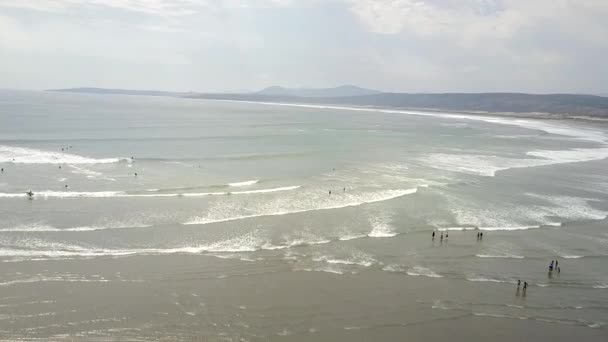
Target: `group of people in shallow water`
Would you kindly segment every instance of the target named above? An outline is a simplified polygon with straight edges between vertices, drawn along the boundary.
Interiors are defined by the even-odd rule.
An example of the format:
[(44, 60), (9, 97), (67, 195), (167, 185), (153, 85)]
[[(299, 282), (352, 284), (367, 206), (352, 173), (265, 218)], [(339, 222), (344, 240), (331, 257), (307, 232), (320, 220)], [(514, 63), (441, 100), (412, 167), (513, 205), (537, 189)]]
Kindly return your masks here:
[[(483, 232), (478, 232), (477, 235), (477, 239), (478, 241), (482, 239), (483, 239)], [(440, 241), (443, 241), (444, 239), (444, 234), (445, 233), (441, 232), (440, 237)], [(434, 230), (432, 233), (432, 238), (433, 242), (435, 239), (436, 233)], [(448, 239), (449, 235), (449, 232), (446, 232), (445, 235), (445, 239)]]
[[(443, 241), (444, 239), (444, 234), (445, 233), (441, 232), (440, 237), (440, 241)], [(435, 232), (434, 230), (432, 233), (432, 240), (434, 241), (436, 233)], [(447, 240), (449, 236), (449, 234), (447, 231), (445, 234), (445, 239)]]
[(548, 268), (549, 268), (549, 273), (551, 274), (554, 270), (557, 271), (558, 274), (561, 273), (561, 268), (560, 270), (559, 264), (557, 260), (551, 260), (551, 262)]
[[(329, 195), (332, 195), (332, 190), (327, 191), (329, 192)], [(344, 192), (346, 192), (346, 188), (344, 186), (343, 191)]]
[[(516, 296), (519, 296), (520, 292), (520, 289), (522, 282), (523, 281), (519, 280), (518, 279), (517, 284)], [(523, 283), (523, 296), (525, 297), (526, 295), (528, 284), (525, 280)]]
[[(559, 274), (561, 273), (561, 269), (559, 266), (558, 260), (551, 260), (549, 267), (549, 277), (553, 276), (552, 275), (553, 271), (555, 271)], [(519, 292), (522, 287), (522, 281), (518, 279), (517, 284), (517, 294), (519, 297)], [(441, 232), (440, 237), (440, 242), (449, 237), (448, 232), (445, 233), (445, 238), (443, 232)], [(523, 283), (523, 295), (525, 296), (527, 290), (528, 284), (525, 280)], [(477, 232), (477, 241), (483, 240), (483, 232)], [(435, 240), (436, 233), (434, 230), (432, 233), (432, 240)]]

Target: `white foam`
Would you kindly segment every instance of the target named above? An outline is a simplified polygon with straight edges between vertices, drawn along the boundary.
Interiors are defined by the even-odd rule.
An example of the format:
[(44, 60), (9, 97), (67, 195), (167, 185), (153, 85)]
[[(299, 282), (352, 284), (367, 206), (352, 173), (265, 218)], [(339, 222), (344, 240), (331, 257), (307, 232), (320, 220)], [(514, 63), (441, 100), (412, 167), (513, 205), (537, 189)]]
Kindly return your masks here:
[(347, 233), (347, 234), (340, 236), (338, 239), (342, 241), (347, 241), (362, 238), (368, 236), (365, 234), (353, 234)]
[(444, 276), (438, 274), (431, 270), (431, 269), (420, 266), (414, 266), (414, 267), (407, 270), (406, 273), (411, 276), (422, 276), (436, 278), (440, 278)]
[(508, 231), (521, 230), (536, 229), (541, 227), (538, 225), (532, 225), (530, 226), (518, 226), (498, 227), (479, 227), (480, 230), (491, 231)]
[(253, 185), (259, 182), (259, 180), (249, 180), (251, 181), (247, 181), (230, 183), (228, 185), (232, 187), (237, 187), (248, 186)]
[(98, 172), (74, 165), (69, 165), (69, 167), (73, 169), (72, 173), (77, 174), (82, 174), (86, 176), (88, 178), (94, 178), (98, 177), (102, 175), (102, 173)]
[(384, 201), (416, 193), (417, 189), (412, 189), (383, 190), (376, 192), (356, 195), (349, 193), (331, 198), (327, 196), (323, 196), (324, 202), (307, 196), (303, 202), (301, 199), (281, 199), (278, 201), (265, 203), (255, 210), (255, 208), (247, 208), (251, 211), (256, 211), (252, 214), (243, 214), (241, 206), (234, 208), (235, 213), (227, 209), (225, 205), (217, 208), (217, 212), (211, 212), (206, 216), (201, 216), (195, 217), (184, 223), (185, 225), (200, 224), (206, 224), (231, 221), (266, 216), (278, 216), (320, 210), (328, 210), (359, 206), (364, 204)]
[(371, 255), (361, 252), (354, 252), (350, 257), (346, 258), (340, 258), (325, 256), (313, 259), (316, 261), (325, 261), (326, 263), (333, 264), (352, 265), (356, 265), (365, 267), (369, 267), (373, 265), (377, 262)]
[(481, 254), (477, 254), (474, 256), (482, 258), (506, 258), (523, 259), (524, 257), (525, 256), (513, 255), (499, 255)]
[(402, 265), (394, 264), (390, 264), (383, 267), (382, 270), (390, 272), (393, 272), (402, 273), (406, 271), (404, 267)]
[(501, 279), (490, 278), (479, 276), (481, 277), (475, 277), (465, 278), (469, 281), (478, 282), (486, 282), (505, 283), (509, 283), (510, 281), (503, 280)]
[(581, 148), (566, 150), (541, 150), (525, 152), (529, 156), (538, 157), (533, 159), (527, 158), (510, 158), (491, 155), (469, 154), (455, 154), (437, 153), (427, 154), (419, 160), (433, 168), (491, 177), (495, 176), (497, 172), (511, 169), (553, 165), (568, 163), (572, 163), (593, 161), (608, 158), (608, 148), (603, 147), (601, 148)]
[(116, 163), (122, 160), (128, 160), (124, 158), (107, 158), (95, 159), (72, 154), (48, 151), (12, 146), (0, 145), (0, 163), (7, 163), (38, 164), (97, 164)]
[[(300, 186), (289, 186), (285, 187), (273, 188), (246, 191), (224, 192), (187, 193), (145, 194), (133, 194), (122, 191), (108, 191), (86, 192), (62, 191), (54, 191), (50, 190), (38, 191), (33, 191), (34, 197), (53, 198), (99, 198), (144, 197), (197, 197), (214, 196), (233, 195), (250, 194), (269, 193), (285, 191), (291, 191), (300, 188)], [(9, 198), (20, 198), (29, 196), (25, 193), (0, 193), (0, 197)]]
[(323, 272), (336, 274), (340, 274), (340, 275), (344, 274), (344, 271), (332, 265), (328, 265), (324, 266), (315, 268), (298, 268), (294, 269), (297, 271), (316, 272)]
[(501, 117), (485, 115), (442, 112), (434, 112), (411, 110), (383, 109), (367, 107), (357, 107), (324, 105), (302, 104), (267, 102), (226, 100), (217, 100), (215, 101), (236, 102), (241, 102), (262, 105), (285, 106), (320, 109), (326, 109), (356, 111), (361, 112), (377, 112), (391, 114), (398, 114), (422, 116), (461, 120), (480, 121), (495, 124), (515, 126), (542, 131), (553, 134), (570, 137), (582, 140), (605, 143), (607, 139), (605, 134), (599, 131), (583, 128), (562, 122), (550, 121), (552, 122), (530, 119), (518, 119), (511, 117)]
[(600, 283), (602, 284), (597, 284), (593, 285), (593, 288), (598, 289), (606, 289), (608, 288), (608, 284), (606, 283)]
[(385, 212), (384, 214), (380, 214), (369, 218), (372, 229), (368, 235), (370, 237), (380, 238), (393, 237), (398, 234), (394, 231), (394, 227), (390, 223), (390, 218)]
[(436, 230), (441, 231), (463, 231), (472, 230), (476, 230), (479, 228), (475, 227), (447, 227), (445, 228), (439, 228)]

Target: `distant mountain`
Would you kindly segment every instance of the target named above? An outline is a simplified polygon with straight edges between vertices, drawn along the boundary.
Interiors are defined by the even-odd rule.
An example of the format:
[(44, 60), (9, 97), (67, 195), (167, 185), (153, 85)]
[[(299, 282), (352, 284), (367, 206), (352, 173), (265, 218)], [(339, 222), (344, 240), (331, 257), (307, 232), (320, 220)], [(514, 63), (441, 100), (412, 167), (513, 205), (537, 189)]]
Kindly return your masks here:
[(258, 95), (281, 96), (313, 97), (321, 98), (326, 97), (334, 97), (357, 96), (376, 94), (382, 93), (380, 91), (362, 88), (351, 85), (344, 85), (339, 87), (329, 88), (286, 88), (278, 86), (272, 86), (257, 92)]
[(285, 95), (269, 95), (257, 93), (258, 94), (200, 94), (187, 97), (211, 99), (296, 103), (304, 103), (363, 106), (453, 111), (473, 112), (508, 113), (534, 113), (538, 115), (542, 113), (555, 114), (561, 117), (590, 116), (608, 118), (608, 98), (590, 95), (562, 94), (546, 94), (500, 93), (455, 93), (433, 94), (381, 93), (357, 96), (329, 97), (308, 97)]
[(96, 88), (92, 87), (79, 87), (81, 88), (54, 89), (49, 91), (66, 92), (86, 93), (99, 94), (111, 94), (134, 95), (157, 96), (166, 96), (177, 97), (190, 96), (196, 94), (192, 92), (188, 93), (184, 92), (152, 91), (154, 90), (139, 90), (117, 89)]

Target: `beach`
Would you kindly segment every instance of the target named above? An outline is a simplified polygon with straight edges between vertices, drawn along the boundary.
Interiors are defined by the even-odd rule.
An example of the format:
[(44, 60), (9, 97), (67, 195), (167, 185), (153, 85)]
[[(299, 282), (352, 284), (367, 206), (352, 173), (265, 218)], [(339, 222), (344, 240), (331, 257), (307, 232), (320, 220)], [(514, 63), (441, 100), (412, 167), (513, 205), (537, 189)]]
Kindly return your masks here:
[[(389, 109), (217, 101), (163, 97), (0, 91), (0, 214), (0, 339), (112, 340), (323, 341), (465, 340), (604, 341), (607, 335), (608, 291), (608, 220), (608, 161), (608, 126), (600, 123)], [(558, 259), (561, 271), (548, 272), (550, 261)], [(517, 280), (529, 283), (526, 291), (517, 288)]]

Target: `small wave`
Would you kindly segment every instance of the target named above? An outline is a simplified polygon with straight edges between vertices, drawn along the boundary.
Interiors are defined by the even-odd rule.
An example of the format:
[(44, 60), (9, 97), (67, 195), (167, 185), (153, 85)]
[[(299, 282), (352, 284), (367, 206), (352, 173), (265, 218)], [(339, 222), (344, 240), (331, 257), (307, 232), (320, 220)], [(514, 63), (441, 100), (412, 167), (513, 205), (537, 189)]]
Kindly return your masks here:
[(593, 288), (598, 289), (606, 289), (608, 288), (608, 284), (604, 283), (600, 283), (602, 284), (596, 284), (592, 286)]
[(323, 272), (336, 274), (340, 274), (340, 275), (344, 274), (344, 271), (330, 265), (326, 265), (328, 266), (313, 268), (298, 268), (294, 269), (297, 271), (316, 272)]
[(404, 267), (401, 265), (394, 264), (390, 264), (383, 267), (382, 270), (385, 271), (397, 273), (402, 273), (406, 271)]
[(363, 234), (347, 234), (340, 236), (338, 239), (341, 241), (346, 241), (367, 237), (367, 235)]
[(529, 226), (521, 226), (501, 227), (479, 227), (480, 230), (491, 231), (503, 231), (501, 230), (508, 231), (520, 230), (535, 229), (540, 228), (540, 226), (538, 225), (533, 225)]
[(367, 254), (361, 252), (357, 252), (352, 255), (348, 258), (343, 259), (331, 257), (323, 256), (312, 260), (319, 261), (323, 261), (330, 264), (355, 265), (366, 267), (369, 267), (373, 265), (377, 262), (373, 257)]
[(582, 258), (585, 256), (575, 255), (560, 255), (561, 258), (571, 259), (575, 259)]
[(476, 230), (479, 228), (473, 227), (448, 227), (446, 228), (439, 228), (436, 230), (441, 231), (463, 231), (472, 230)]
[(482, 277), (467, 277), (466, 280), (474, 282), (486, 282), (505, 283), (509, 283), (512, 281), (508, 281), (503, 279), (490, 278)]
[(57, 228), (52, 226), (41, 224), (35, 224), (31, 225), (25, 225), (13, 227), (0, 228), (0, 232), (78, 232), (93, 231), (109, 229), (141, 228), (151, 227), (153, 225), (140, 224), (132, 225), (124, 224), (105, 226), (85, 226), (62, 228)]
[(249, 180), (251, 181), (236, 182), (232, 183), (228, 183), (228, 186), (234, 187), (238, 187), (247, 186), (253, 185), (259, 182), (259, 180)]
[(381, 214), (377, 216), (370, 217), (370, 222), (372, 229), (368, 235), (370, 237), (378, 238), (382, 238), (393, 237), (397, 235), (394, 230), (393, 226), (389, 223), (390, 219), (386, 214)]
[(371, 194), (366, 198), (356, 198), (353, 200), (349, 200), (336, 204), (330, 204), (324, 207), (301, 208), (293, 209), (287, 209), (274, 211), (262, 212), (254, 214), (229, 216), (230, 217), (195, 217), (183, 224), (187, 225), (206, 224), (224, 222), (258, 217), (271, 216), (279, 216), (298, 213), (322, 210), (340, 209), (341, 208), (354, 207), (369, 203), (374, 203), (393, 199), (407, 195), (416, 193), (418, 189), (414, 188), (412, 189), (386, 190)]
[(525, 256), (513, 255), (497, 255), (479, 254), (474, 255), (477, 257), (484, 258), (506, 258), (523, 259), (524, 257)]
[(414, 267), (407, 270), (406, 273), (411, 276), (422, 276), (436, 278), (440, 278), (444, 276), (438, 274), (431, 270), (431, 269), (420, 266), (414, 266)]
[[(53, 198), (109, 198), (132, 197), (198, 197), (213, 196), (232, 195), (251, 194), (268, 193), (294, 190), (300, 188), (300, 186), (288, 186), (284, 187), (243, 191), (225, 192), (184, 193), (169, 193), (147, 194), (138, 194), (128, 193), (124, 191), (109, 191), (87, 192), (55, 191), (48, 190), (42, 191), (34, 191), (34, 197)], [(0, 197), (9, 198), (23, 198), (29, 196), (25, 193), (0, 193)]]
[(126, 161), (129, 159), (123, 158), (107, 158), (95, 159), (72, 154), (40, 150), (28, 148), (0, 145), (0, 163), (5, 163), (36, 164), (99, 164), (116, 163), (122, 161)]

